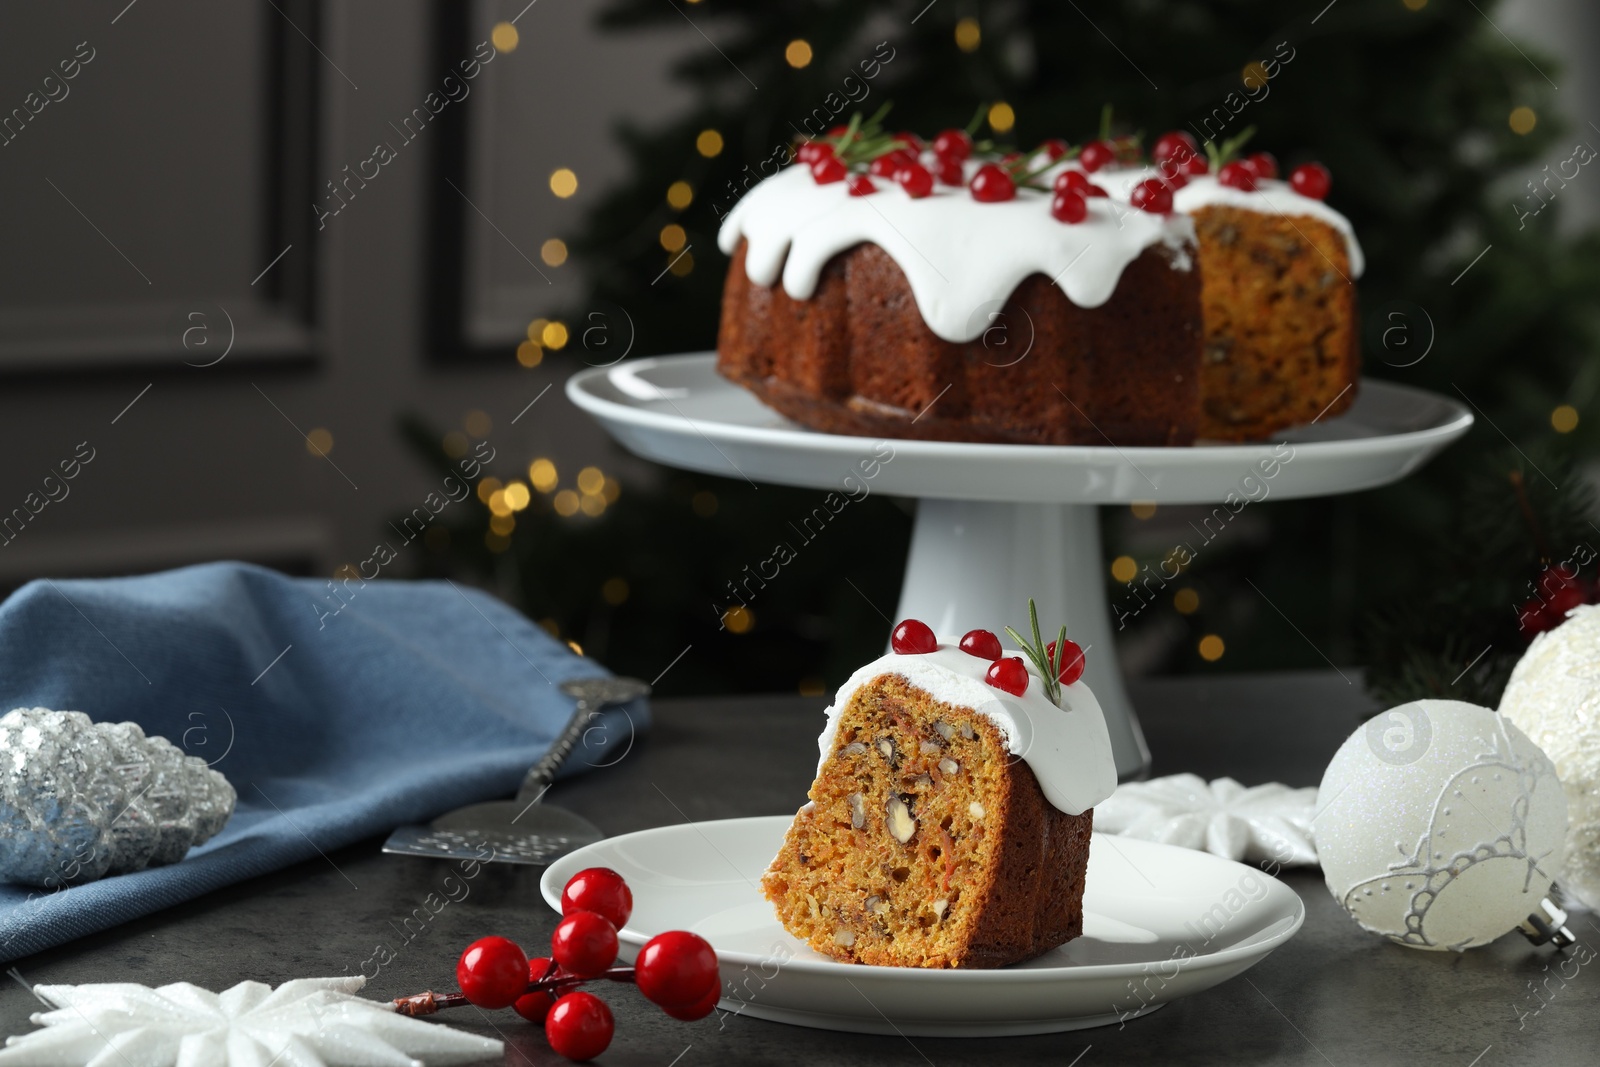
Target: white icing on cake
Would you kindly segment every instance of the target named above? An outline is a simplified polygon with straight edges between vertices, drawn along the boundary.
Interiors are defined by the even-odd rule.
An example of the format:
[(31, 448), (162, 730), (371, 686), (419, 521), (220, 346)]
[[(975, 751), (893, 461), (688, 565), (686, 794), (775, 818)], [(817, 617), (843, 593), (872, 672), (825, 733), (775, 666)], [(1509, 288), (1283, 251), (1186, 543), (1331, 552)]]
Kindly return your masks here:
[[(1221, 205), (1289, 217), (1310, 217), (1329, 225), (1342, 235), (1346, 244), (1351, 280), (1358, 277), (1364, 272), (1364, 255), (1348, 219), (1323, 201), (1299, 195), (1285, 180), (1260, 180), (1253, 192), (1222, 185), (1215, 175), (1190, 176), (1188, 184), (1174, 193), (1174, 210), (1181, 213), (1191, 213), (1205, 206)], [(1088, 176), (1091, 181), (1105, 189), (1109, 195), (1125, 202), (1132, 190), (1141, 181), (1158, 175), (1152, 167), (1104, 168)]]
[[(937, 651), (919, 655), (888, 654), (861, 667), (843, 684), (826, 713), (828, 721), (819, 738), (819, 770), (833, 751), (839, 716), (858, 689), (884, 674), (897, 674), (938, 701), (971, 709), (994, 723), (1005, 738), (1008, 751), (1024, 760), (1034, 773), (1048, 802), (1063, 812), (1074, 816), (1108, 798), (1117, 786), (1117, 776), (1104, 715), (1091, 690), (1081, 681), (1062, 688), (1062, 706), (1054, 705), (1045, 694), (1043, 682), (1030, 664), (1028, 687), (1020, 698), (990, 685), (983, 679), (990, 662), (959, 650), (959, 638), (941, 637)], [(1021, 655), (1016, 650), (1005, 650), (1003, 656)]]
[[(823, 268), (832, 257), (864, 242), (883, 248), (905, 274), (922, 317), (934, 334), (953, 343), (973, 342), (992, 324), (992, 317), (1021, 281), (1035, 273), (1047, 275), (1078, 307), (1097, 308), (1110, 299), (1126, 266), (1154, 244), (1168, 248), (1174, 270), (1192, 270), (1195, 231), (1188, 213), (1216, 203), (1291, 218), (1310, 217), (1330, 225), (1345, 238), (1352, 280), (1364, 272), (1364, 257), (1348, 219), (1322, 201), (1301, 196), (1282, 180), (1262, 180), (1254, 192), (1223, 186), (1214, 175), (1193, 176), (1174, 196), (1174, 214), (1161, 216), (1130, 207), (1127, 199), (1135, 184), (1157, 174), (1151, 167), (1107, 167), (1088, 176), (1110, 196), (1087, 198), (1088, 218), (1077, 225), (1060, 223), (1049, 214), (1050, 193), (1020, 187), (1012, 201), (980, 203), (967, 190), (937, 183), (931, 196), (915, 200), (890, 179), (873, 177), (878, 192), (864, 197), (850, 197), (847, 181), (818, 185), (805, 165), (794, 165), (759, 183), (730, 211), (719, 232), (718, 245), (729, 256), (746, 239), (746, 274), (753, 283), (770, 288), (781, 280), (787, 295), (802, 300), (813, 296)], [(1082, 168), (1067, 162), (1036, 179), (1047, 185), (1063, 170)], [(969, 180), (979, 164), (966, 162)]]
[[(992, 325), (992, 316), (1025, 278), (1037, 272), (1051, 278), (1079, 307), (1096, 308), (1109, 300), (1126, 265), (1157, 243), (1174, 252), (1174, 269), (1190, 270), (1194, 234), (1193, 221), (1182, 215), (1158, 216), (1092, 197), (1086, 221), (1065, 225), (1049, 215), (1050, 193), (1019, 188), (1014, 200), (996, 203), (976, 202), (967, 189), (937, 184), (931, 196), (915, 200), (889, 179), (872, 178), (879, 192), (852, 198), (844, 181), (818, 185), (805, 165), (787, 168), (757, 185), (730, 211), (719, 233), (719, 247), (731, 256), (742, 237), (747, 241), (746, 274), (753, 283), (769, 287), (781, 280), (786, 293), (798, 300), (812, 297), (824, 265), (837, 254), (865, 242), (881, 246), (904, 272), (924, 321), (937, 336), (957, 344), (973, 341)], [(977, 165), (968, 161), (969, 177)]]

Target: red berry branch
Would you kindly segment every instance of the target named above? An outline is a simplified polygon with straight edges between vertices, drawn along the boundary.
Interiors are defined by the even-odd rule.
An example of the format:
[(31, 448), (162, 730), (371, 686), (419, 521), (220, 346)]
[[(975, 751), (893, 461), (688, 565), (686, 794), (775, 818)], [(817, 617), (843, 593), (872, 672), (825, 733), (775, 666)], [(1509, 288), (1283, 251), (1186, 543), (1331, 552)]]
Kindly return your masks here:
[(613, 1013), (602, 999), (578, 987), (595, 980), (631, 983), (669, 1015), (688, 1022), (706, 1017), (715, 1007), (721, 991), (716, 953), (704, 939), (688, 931), (668, 931), (649, 940), (640, 951), (633, 967), (617, 966), (618, 928), (624, 926), (632, 912), (632, 893), (620, 874), (608, 868), (588, 868), (571, 877), (561, 895), (563, 916), (551, 938), (551, 956), (528, 958), (519, 945), (503, 937), (491, 936), (476, 940), (463, 951), (455, 969), (460, 992), (425, 992), (395, 999), (398, 1013), (417, 1017), (468, 1004), (487, 1009), (511, 1008), (526, 1021), (543, 1024), (550, 1047), (566, 1058), (582, 1061), (596, 1057), (608, 1047), (614, 1033)]

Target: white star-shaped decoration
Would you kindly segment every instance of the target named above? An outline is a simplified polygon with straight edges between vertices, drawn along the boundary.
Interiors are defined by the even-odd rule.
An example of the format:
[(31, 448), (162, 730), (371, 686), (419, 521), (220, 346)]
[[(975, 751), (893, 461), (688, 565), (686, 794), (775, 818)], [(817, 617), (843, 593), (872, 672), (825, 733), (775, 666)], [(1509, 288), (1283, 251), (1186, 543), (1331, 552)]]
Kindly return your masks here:
[(364, 976), (294, 979), (277, 987), (246, 980), (218, 994), (185, 982), (152, 988), (132, 983), (33, 986), (34, 993), (56, 1009), (32, 1015), (32, 1021), (45, 1029), (9, 1038), (0, 1053), (0, 1067), (243, 1067), (437, 1067), (502, 1059), (503, 1042), (396, 1014), (392, 1005), (354, 996), (365, 981)]
[(1233, 860), (1274, 861), (1282, 866), (1315, 864), (1318, 860), (1310, 829), (1318, 790), (1313, 787), (1295, 789), (1276, 782), (1247, 787), (1226, 776), (1209, 783), (1195, 774), (1180, 774), (1143, 782), (1132, 782), (1120, 785), (1112, 796), (1094, 808), (1094, 830), (1210, 852)]

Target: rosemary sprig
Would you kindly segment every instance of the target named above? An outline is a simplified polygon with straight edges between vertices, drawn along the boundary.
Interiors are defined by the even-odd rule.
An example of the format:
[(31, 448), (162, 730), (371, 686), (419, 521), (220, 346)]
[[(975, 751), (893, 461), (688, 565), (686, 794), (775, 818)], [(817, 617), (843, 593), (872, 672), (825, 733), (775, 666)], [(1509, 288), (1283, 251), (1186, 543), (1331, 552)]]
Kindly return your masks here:
[(1136, 164), (1142, 161), (1144, 132), (1139, 130), (1132, 133), (1113, 136), (1112, 131), (1114, 116), (1113, 104), (1107, 103), (1102, 106), (1098, 139), (1112, 147), (1116, 161), (1123, 164)]
[(1076, 158), (1081, 151), (1082, 146), (1072, 146), (1062, 155), (1054, 159), (1046, 158), (1042, 164), (1031, 169), (1025, 169), (1027, 160), (1037, 157), (1044, 149), (1043, 144), (1029, 153), (1024, 153), (1012, 165), (1012, 179), (1017, 186), (1049, 191), (1051, 186), (1034, 181), (1040, 176), (1059, 164)]
[(977, 107), (969, 123), (965, 126), (965, 131), (969, 137), (974, 136), (980, 127), (989, 110), (990, 106), (987, 102), (980, 102)]
[(1212, 172), (1219, 172), (1222, 167), (1233, 159), (1256, 132), (1256, 127), (1253, 124), (1234, 137), (1222, 142), (1220, 147), (1210, 138), (1203, 143)]
[(844, 132), (836, 137), (825, 137), (820, 139), (833, 146), (835, 156), (848, 167), (854, 168), (865, 165), (901, 146), (894, 136), (883, 130), (882, 123), (892, 107), (892, 102), (885, 102), (869, 117), (863, 118), (860, 112), (855, 113), (849, 121)]
[(1061, 695), (1058, 666), (1054, 660), (1066, 646), (1066, 627), (1062, 625), (1052, 648), (1044, 643), (1041, 635), (1035, 601), (1029, 598), (1029, 615), (1032, 637), (1031, 642), (1009, 626), (1005, 627), (1006, 632), (1033, 664), (1041, 677), (1046, 694), (1052, 703), (1059, 706)]

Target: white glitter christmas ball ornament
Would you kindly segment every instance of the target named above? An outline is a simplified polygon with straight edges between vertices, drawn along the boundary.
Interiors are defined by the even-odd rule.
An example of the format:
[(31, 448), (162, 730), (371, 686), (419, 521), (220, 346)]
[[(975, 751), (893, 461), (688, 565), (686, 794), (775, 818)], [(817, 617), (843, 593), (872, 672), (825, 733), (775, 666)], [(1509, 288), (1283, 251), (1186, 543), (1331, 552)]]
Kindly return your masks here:
[(1331, 760), (1320, 786), (1312, 829), (1327, 884), (1334, 897), (1362, 927), (1409, 947), (1458, 950), (1487, 943), (1515, 928), (1537, 911), (1561, 862), (1567, 825), (1567, 803), (1551, 759), (1518, 728), (1491, 710), (1458, 701), (1422, 700), (1380, 714), (1350, 736)]
[(1500, 713), (1519, 727), (1549, 755), (1565, 788), (1569, 819), (1564, 862), (1556, 879), (1569, 902), (1600, 911), (1600, 605), (1575, 607), (1559, 627), (1537, 636), (1513, 671), (1501, 700)]

